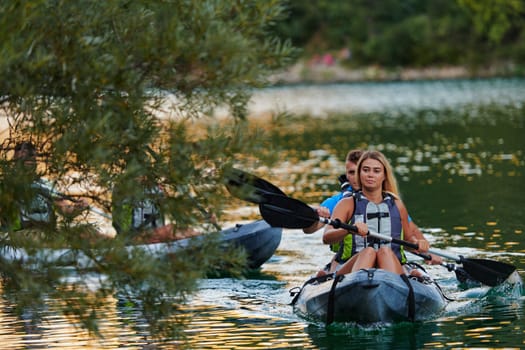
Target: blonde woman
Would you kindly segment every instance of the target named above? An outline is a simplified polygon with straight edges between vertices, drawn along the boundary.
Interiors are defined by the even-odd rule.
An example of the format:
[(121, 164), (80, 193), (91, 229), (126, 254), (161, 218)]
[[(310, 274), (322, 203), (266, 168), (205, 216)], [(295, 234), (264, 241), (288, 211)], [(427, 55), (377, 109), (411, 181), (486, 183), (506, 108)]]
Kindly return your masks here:
[(344, 239), (350, 233), (346, 230), (328, 225), (323, 235), (323, 243), (328, 244), (340, 243), (352, 245), (346, 248), (351, 250), (354, 257), (341, 266), (336, 274), (340, 275), (366, 268), (378, 267), (399, 274), (405, 273), (402, 266), (406, 261), (403, 248), (404, 247), (368, 237), (366, 233), (370, 231), (413, 242), (419, 244), (419, 252), (427, 252), (429, 248), (429, 242), (409, 229), (407, 209), (399, 197), (398, 187), (390, 164), (384, 155), (378, 151), (365, 151), (357, 164), (358, 186), (361, 189), (352, 196), (339, 201), (332, 214), (332, 218), (357, 226), (358, 234), (354, 234), (351, 241)]

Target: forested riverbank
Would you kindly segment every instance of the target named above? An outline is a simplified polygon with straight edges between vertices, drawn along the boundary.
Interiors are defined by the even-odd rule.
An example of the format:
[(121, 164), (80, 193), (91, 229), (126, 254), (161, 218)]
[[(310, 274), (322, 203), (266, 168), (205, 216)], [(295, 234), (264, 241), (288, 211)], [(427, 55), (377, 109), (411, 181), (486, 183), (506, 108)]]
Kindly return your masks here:
[(525, 7), (523, 1), (503, 1), (499, 2), (462, 0), (419, 0), (366, 2), (358, 0), (314, 0), (306, 2), (288, 1), (287, 17), (277, 24), (274, 33), (300, 49), (295, 58), (295, 62), (284, 71), (274, 76), (272, 82), (281, 84), (362, 81), (379, 81), (523, 76), (525, 59), (524, 30)]
[(407, 67), (391, 68), (383, 67), (375, 65), (356, 68), (350, 68), (336, 62), (327, 64), (322, 61), (300, 61), (291, 66), (286, 70), (274, 75), (270, 77), (270, 82), (275, 85), (302, 84), (321, 84), (353, 82), (394, 81), (409, 81), (432, 80), (459, 79), (499, 78), (504, 77), (522, 77), (524, 72), (522, 68), (514, 64), (505, 64), (501, 63), (486, 67), (480, 68), (475, 68), (464, 66), (456, 66), (450, 65), (446, 66), (418, 67), (411, 68)]

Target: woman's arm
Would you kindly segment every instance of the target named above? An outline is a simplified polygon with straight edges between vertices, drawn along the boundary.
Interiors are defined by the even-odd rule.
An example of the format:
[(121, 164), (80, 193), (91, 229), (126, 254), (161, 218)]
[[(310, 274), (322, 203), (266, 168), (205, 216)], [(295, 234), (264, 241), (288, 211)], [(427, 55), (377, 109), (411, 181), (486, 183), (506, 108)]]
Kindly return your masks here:
[[(332, 214), (332, 219), (334, 220), (338, 219), (342, 222), (345, 223), (349, 222), (350, 219), (353, 214), (354, 210), (354, 201), (353, 197), (348, 197), (350, 198), (345, 198), (338, 202)], [(324, 232), (323, 237), (323, 243), (327, 244), (331, 244), (341, 242), (345, 237), (348, 233), (347, 229), (335, 228), (331, 225), (327, 225)]]

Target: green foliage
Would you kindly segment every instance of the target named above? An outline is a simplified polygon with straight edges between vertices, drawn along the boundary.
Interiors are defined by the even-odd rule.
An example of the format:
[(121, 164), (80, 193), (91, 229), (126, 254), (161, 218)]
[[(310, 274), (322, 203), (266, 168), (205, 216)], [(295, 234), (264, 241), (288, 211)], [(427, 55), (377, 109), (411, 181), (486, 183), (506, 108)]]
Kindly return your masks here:
[(525, 11), (525, 6), (522, 0), (478, 0), (474, 1), (470, 0), (458, 0), (459, 4), (470, 12), (472, 16), (476, 31), (481, 34), (487, 36), (490, 41), (495, 44), (500, 44), (504, 39), (508, 39), (515, 35), (516, 32), (522, 32), (524, 23), (523, 18)]
[(447, 65), (447, 64), (478, 65), (489, 64), (495, 61), (512, 61), (519, 63), (523, 55), (522, 41), (524, 24), (523, 20), (524, 6), (521, 0), (508, 1), (446, 0), (389, 0), (377, 1), (355, 0), (315, 0), (313, 1), (292, 1), (288, 18), (277, 26), (276, 33), (283, 37), (290, 38), (296, 46), (304, 47), (306, 56), (348, 49), (352, 55), (342, 63), (355, 66), (365, 66), (377, 64), (388, 67)]
[[(208, 221), (207, 208), (213, 208), (218, 216), (226, 200), (221, 179), (222, 170), (234, 161), (237, 153), (257, 143), (241, 126), (251, 88), (264, 86), (268, 74), (287, 64), (295, 51), (288, 42), (283, 42), (270, 35), (271, 27), (284, 17), (282, 1), (60, 1), (33, 0), (0, 2), (0, 103), (9, 123), (7, 135), (3, 135), (3, 153), (0, 159), (1, 215), (17, 212), (17, 201), (27, 182), (12, 165), (12, 148), (20, 140), (31, 140), (37, 148), (38, 175), (52, 180), (57, 189), (68, 192), (73, 186), (78, 190), (70, 195), (89, 198), (93, 205), (109, 211), (112, 188), (116, 182), (123, 184), (133, 198), (142, 195), (137, 179), (149, 184), (162, 184), (167, 195), (163, 210), (179, 230)], [(82, 215), (74, 219), (60, 216), (56, 230), (31, 233), (29, 240), (17, 241), (20, 232), (8, 231), (1, 243), (3, 251), (24, 248), (29, 258), (13, 263), (1, 256), (2, 288), (21, 316), (29, 310), (36, 321), (48, 298), (64, 301), (61, 306), (65, 314), (79, 317), (83, 326), (96, 332), (103, 298), (117, 294), (140, 305), (153, 333), (177, 330), (177, 323), (168, 322), (195, 287), (195, 280), (214, 267), (227, 267), (238, 273), (243, 265), (242, 252), (223, 252), (212, 238), (203, 246), (173, 256), (169, 259), (151, 256), (143, 251), (126, 249), (127, 241), (119, 239), (95, 239), (86, 233), (99, 229), (91, 217)], [(39, 254), (41, 246), (70, 248), (72, 260), (64, 264), (75, 267), (77, 259), (88, 259), (94, 271), (107, 276), (93, 294), (80, 270), (78, 282), (67, 284), (62, 271)], [(212, 115), (217, 107), (226, 107), (235, 122), (196, 132), (196, 119)]]

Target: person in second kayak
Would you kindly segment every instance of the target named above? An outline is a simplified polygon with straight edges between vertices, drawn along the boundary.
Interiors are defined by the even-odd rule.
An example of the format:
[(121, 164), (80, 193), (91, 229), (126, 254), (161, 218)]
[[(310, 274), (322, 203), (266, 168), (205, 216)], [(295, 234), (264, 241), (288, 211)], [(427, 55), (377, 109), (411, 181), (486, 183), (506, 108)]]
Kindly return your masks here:
[(37, 168), (37, 150), (34, 144), (28, 140), (15, 144), (12, 162), (12, 175), (17, 181), (6, 186), (11, 186), (10, 190), (15, 190), (16, 194), (13, 205), (8, 207), (0, 206), (0, 230), (5, 231), (19, 231), (25, 229), (35, 229), (55, 231), (57, 227), (57, 212), (63, 217), (73, 218), (89, 207), (87, 201), (81, 197), (74, 201), (67, 199), (55, 190), (54, 184), (42, 177)]
[(119, 185), (114, 186), (112, 197), (112, 224), (118, 234), (124, 234), (135, 235), (142, 231), (149, 230), (158, 229), (165, 226), (164, 216), (161, 212), (160, 207), (160, 202), (163, 197), (163, 192), (159, 186), (152, 187), (148, 188), (143, 185), (143, 181), (137, 179), (136, 186), (140, 187), (143, 191), (138, 199), (134, 196), (130, 195), (130, 191)]
[(163, 190), (161, 186), (157, 184), (148, 184), (145, 177), (140, 177), (134, 182), (130, 182), (134, 186), (141, 189), (135, 193), (121, 183), (114, 186), (112, 196), (112, 224), (116, 232), (120, 236), (138, 243), (154, 243), (174, 241), (200, 235), (203, 233), (191, 228), (183, 229), (176, 229), (175, 225), (171, 222), (167, 223), (165, 216), (161, 209), (162, 203), (166, 198)]
[[(406, 261), (403, 247), (380, 241), (367, 237), (368, 230), (396, 238), (418, 243), (420, 252), (427, 252), (429, 248), (429, 242), (409, 229), (408, 214), (405, 206), (399, 197), (397, 184), (389, 162), (381, 152), (375, 151), (365, 151), (360, 159), (357, 168), (358, 186), (360, 190), (350, 197), (342, 199), (335, 207), (331, 219), (338, 219), (342, 222), (349, 222), (357, 227), (359, 235), (352, 235), (352, 250), (357, 253), (355, 258), (348, 261), (338, 270), (336, 274), (344, 274), (364, 268), (376, 267), (385, 269), (400, 274), (404, 272), (402, 266)], [(350, 234), (347, 230), (338, 228), (328, 225), (323, 235), (323, 243), (328, 244), (340, 243), (347, 244), (345, 237)]]

